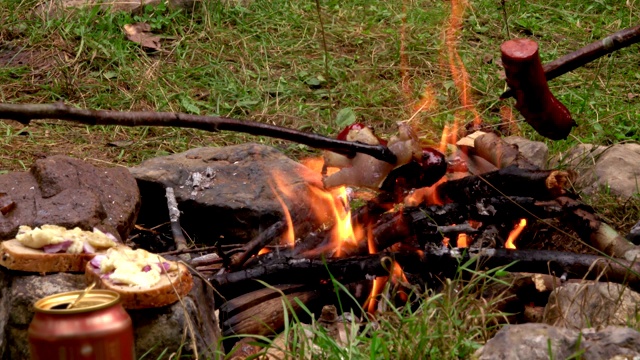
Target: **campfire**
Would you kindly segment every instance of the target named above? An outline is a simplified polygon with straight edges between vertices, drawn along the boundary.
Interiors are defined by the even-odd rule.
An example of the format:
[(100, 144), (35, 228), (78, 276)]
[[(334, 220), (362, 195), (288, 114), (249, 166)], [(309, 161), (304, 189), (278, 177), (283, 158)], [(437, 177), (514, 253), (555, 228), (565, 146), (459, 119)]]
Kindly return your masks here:
[[(426, 147), (414, 129), (416, 114), (434, 105), (433, 90), (427, 89), (418, 103), (410, 105), (415, 115), (399, 123), (396, 136), (382, 140), (367, 126), (358, 122), (347, 126), (335, 139), (265, 124), (255, 124), (226, 118), (167, 113), (124, 113), (75, 109), (62, 104), (24, 106), (0, 103), (0, 117), (23, 121), (50, 117), (90, 124), (133, 126), (183, 126), (214, 131), (232, 130), (296, 141), (324, 150), (322, 158), (302, 160), (304, 164), (322, 176), (322, 184), (308, 179), (307, 212), (288, 208), (286, 200), (298, 199), (301, 195), (286, 185), (289, 174), (273, 172), (268, 183), (282, 209), (282, 218), (247, 243), (233, 248), (221, 243), (208, 248), (188, 249), (179, 224), (179, 213), (172, 189), (166, 189), (177, 250), (167, 255), (202, 254), (184, 261), (212, 284), (217, 291), (222, 332), (231, 347), (237, 334), (272, 335), (285, 325), (283, 296), (300, 317), (308, 309), (320, 315), (324, 305), (335, 305), (339, 283), (354, 296), (346, 308), (362, 319), (376, 316), (383, 303), (409, 307), (416, 298), (437, 288), (443, 279), (453, 277), (460, 262), (474, 262), (479, 270), (507, 266), (510, 272), (542, 273), (559, 281), (580, 278), (604, 278), (616, 282), (627, 282), (634, 288), (640, 287), (640, 266), (634, 261), (640, 250), (620, 236), (571, 190), (576, 175), (572, 170), (540, 169), (484, 124), (471, 98), (469, 77), (456, 49), (464, 4), (454, 1), (449, 25), (445, 33), (446, 63), (460, 97), (461, 110), (455, 113), (455, 121), (444, 128), (439, 144)], [(501, 48), (506, 80), (510, 88), (502, 98), (515, 97), (516, 108), (539, 134), (553, 140), (565, 139), (576, 124), (565, 106), (552, 95), (546, 81), (607, 53), (637, 41), (639, 27), (623, 31), (549, 64), (541, 65), (536, 42), (525, 39), (507, 40)], [(596, 255), (521, 248), (519, 241), (528, 229), (554, 218), (568, 240), (586, 243)], [(501, 112), (506, 123), (513, 123), (513, 115), (506, 105)]]

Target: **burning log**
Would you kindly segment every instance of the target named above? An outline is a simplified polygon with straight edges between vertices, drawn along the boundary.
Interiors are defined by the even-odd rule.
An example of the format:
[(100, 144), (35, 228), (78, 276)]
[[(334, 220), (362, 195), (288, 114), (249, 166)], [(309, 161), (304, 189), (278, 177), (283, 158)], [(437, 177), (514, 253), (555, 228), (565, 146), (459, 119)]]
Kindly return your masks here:
[(567, 108), (550, 92), (540, 60), (538, 52), (538, 46), (533, 40), (525, 39), (514, 39), (501, 44), (502, 59), (505, 70), (507, 84), (513, 89), (516, 100), (515, 106), (529, 124), (540, 134), (554, 140), (566, 139), (571, 130), (576, 124)]
[(327, 150), (345, 155), (350, 158), (361, 152), (388, 163), (395, 164), (397, 159), (395, 154), (386, 147), (381, 145), (372, 145), (335, 139), (268, 124), (215, 116), (204, 116), (181, 113), (159, 112), (125, 112), (101, 110), (93, 110), (73, 108), (61, 102), (51, 104), (0, 104), (0, 118), (12, 119), (27, 125), (34, 119), (58, 119), (90, 125), (114, 125), (130, 127), (139, 126), (158, 126), (191, 128), (214, 132), (225, 130), (235, 131), (255, 135), (272, 137), (295, 142), (316, 148)]
[(502, 169), (480, 175), (470, 176), (455, 180), (448, 181), (422, 190), (424, 192), (421, 196), (428, 199), (434, 199), (438, 202), (443, 203), (453, 202), (468, 203), (483, 198), (489, 198), (499, 196), (514, 196), (531, 197), (542, 200), (555, 198), (566, 193), (565, 188), (575, 175), (569, 171), (553, 170), (538, 170), (522, 169), (512, 165)]
[(456, 274), (460, 264), (473, 260), (469, 268), (488, 269), (507, 266), (510, 272), (524, 272), (550, 274), (570, 279), (591, 279), (626, 284), (636, 291), (640, 289), (640, 263), (594, 255), (578, 254), (545, 250), (525, 250), (485, 249), (478, 251), (467, 251), (461, 252), (457, 249), (449, 249), (438, 246), (428, 246), (426, 251), (382, 253), (363, 256), (334, 259), (291, 259), (281, 258), (276, 262), (232, 273), (216, 274), (209, 279), (214, 286), (223, 289), (229, 286), (238, 286), (247, 281), (261, 280), (270, 283), (303, 281), (308, 284), (314, 283), (319, 284), (329, 279), (331, 275), (344, 284), (373, 276), (388, 276), (393, 261), (397, 261), (405, 272), (415, 274), (439, 273), (450, 277)]
[[(546, 80), (551, 80), (566, 73), (574, 70), (596, 59), (620, 49), (631, 45), (640, 41), (640, 25), (619, 31), (602, 39), (592, 43), (567, 55), (561, 57), (549, 63), (543, 65), (544, 73)], [(499, 97), (505, 99), (514, 96), (514, 89), (509, 89)]]

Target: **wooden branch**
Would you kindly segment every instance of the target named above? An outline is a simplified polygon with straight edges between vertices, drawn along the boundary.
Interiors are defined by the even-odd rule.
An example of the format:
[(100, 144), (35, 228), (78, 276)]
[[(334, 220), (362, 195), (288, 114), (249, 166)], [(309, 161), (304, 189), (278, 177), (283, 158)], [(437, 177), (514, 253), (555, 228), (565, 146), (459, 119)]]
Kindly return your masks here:
[(58, 119), (90, 125), (113, 125), (130, 127), (139, 126), (158, 126), (192, 128), (214, 132), (225, 130), (247, 133), (252, 135), (267, 136), (295, 142), (316, 148), (330, 151), (353, 157), (358, 153), (363, 153), (392, 164), (396, 163), (396, 155), (383, 145), (373, 145), (334, 139), (319, 135), (268, 124), (215, 116), (206, 116), (164, 112), (125, 112), (102, 110), (92, 110), (73, 108), (61, 102), (51, 104), (0, 104), (0, 118), (15, 120), (28, 125), (32, 119)]
[(260, 250), (280, 236), (287, 230), (287, 225), (286, 221), (282, 220), (276, 222), (260, 233), (254, 238), (245, 244), (241, 249), (241, 251), (231, 256), (229, 266), (230, 270), (237, 270), (241, 268), (250, 257), (258, 253)]
[(430, 189), (439, 200), (444, 203), (453, 202), (468, 203), (483, 198), (489, 198), (499, 196), (513, 196), (532, 197), (540, 200), (551, 199), (566, 193), (565, 187), (574, 176), (571, 172), (555, 170), (536, 170), (522, 169), (515, 166), (510, 166), (499, 170), (479, 175), (465, 177), (457, 180), (453, 180), (442, 183)]
[[(622, 48), (627, 47), (635, 43), (640, 42), (640, 25), (619, 31), (602, 39), (592, 43), (582, 48), (546, 64), (543, 65), (545, 76), (547, 80), (551, 80), (566, 73), (576, 69), (596, 59)], [(505, 99), (514, 96), (515, 92), (510, 88), (499, 97)]]
[(606, 254), (631, 261), (635, 261), (640, 255), (640, 247), (632, 243), (620, 235), (609, 225), (601, 221), (592, 208), (573, 199), (566, 197), (560, 197), (554, 201), (567, 210), (566, 223), (574, 229), (582, 239), (591, 244), (592, 246)]
[(190, 254), (184, 252), (184, 250), (188, 249), (186, 238), (184, 236), (180, 223), (180, 213), (174, 191), (173, 187), (168, 187), (164, 190), (166, 191), (167, 204), (168, 208), (171, 227), (172, 234), (176, 245), (176, 251), (183, 251), (177, 256), (182, 260), (188, 262), (191, 258)]
[[(293, 299), (298, 298), (305, 306), (310, 307), (312, 301), (318, 299), (327, 291), (320, 287), (313, 288), (305, 285), (297, 285), (286, 284), (274, 286), (274, 289), (264, 288), (249, 292), (224, 302), (220, 307), (220, 318), (222, 333), (224, 337), (247, 334), (267, 336), (272, 335), (283, 327), (285, 319), (284, 312), (292, 310), (298, 312), (302, 310), (298, 302)], [(285, 308), (282, 293), (293, 309)]]
[(545, 250), (523, 250), (487, 249), (475, 252), (444, 248), (440, 246), (429, 246), (424, 252), (382, 253), (364, 256), (335, 259), (288, 259), (282, 258), (279, 262), (231, 273), (217, 274), (208, 279), (217, 287), (238, 286), (245, 281), (263, 280), (270, 284), (287, 283), (300, 281), (307, 284), (320, 283), (329, 279), (329, 273), (344, 284), (373, 276), (387, 276), (393, 260), (397, 261), (405, 272), (416, 274), (438, 273), (447, 276), (454, 276), (459, 269), (459, 265), (473, 258), (475, 263), (469, 269), (487, 270), (509, 265), (508, 271), (550, 274), (571, 279), (597, 279), (626, 284), (636, 291), (640, 289), (640, 263), (598, 256)]

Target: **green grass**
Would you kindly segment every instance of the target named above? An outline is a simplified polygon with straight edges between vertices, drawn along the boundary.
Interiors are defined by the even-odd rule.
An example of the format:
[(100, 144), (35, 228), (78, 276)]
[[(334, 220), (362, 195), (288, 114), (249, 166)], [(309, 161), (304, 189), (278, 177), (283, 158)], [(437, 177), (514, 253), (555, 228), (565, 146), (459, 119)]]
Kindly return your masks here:
[[(485, 342), (493, 336), (507, 315), (497, 310), (500, 303), (506, 299), (505, 293), (498, 293), (490, 299), (483, 299), (480, 295), (490, 287), (497, 284), (508, 287), (510, 283), (500, 278), (507, 273), (504, 268), (495, 269), (488, 272), (480, 272), (475, 269), (474, 259), (460, 265), (458, 272), (454, 278), (446, 280), (440, 292), (419, 295), (414, 302), (406, 305), (392, 304), (387, 299), (383, 307), (388, 310), (376, 315), (372, 321), (365, 322), (342, 320), (346, 335), (342, 341), (329, 335), (323, 327), (314, 322), (311, 326), (302, 323), (283, 296), (283, 306), (290, 311), (285, 313), (288, 320), (281, 337), (288, 340), (285, 346), (281, 340), (272, 340), (265, 337), (257, 337), (258, 342), (265, 350), (289, 359), (468, 359)], [(343, 291), (339, 293), (351, 296), (346, 288), (334, 280), (334, 285)], [(233, 357), (231, 352), (227, 358)], [(309, 310), (302, 306), (310, 314)]]
[[(441, 1), (393, 1), (381, 3), (369, 0), (351, 1), (320, 1), (328, 51), (325, 55), (315, 1), (210, 1), (199, 3), (191, 10), (173, 10), (166, 7), (147, 8), (138, 15), (92, 9), (68, 10), (57, 17), (40, 17), (30, 15), (37, 1), (0, 0), (0, 58), (25, 57), (24, 63), (0, 66), (0, 101), (16, 103), (45, 103), (61, 100), (79, 107), (103, 109), (176, 111), (220, 115), (278, 124), (329, 135), (338, 133), (335, 118), (340, 109), (353, 108), (358, 121), (367, 122), (385, 136), (393, 134), (395, 122), (412, 117), (412, 106), (429, 87), (434, 93), (438, 105), (416, 116), (414, 122), (426, 144), (437, 142), (442, 127), (457, 116), (469, 123), (471, 115), (463, 112), (447, 63), (442, 34), (448, 23), (450, 3)], [(213, 134), (183, 129), (160, 129), (86, 128), (38, 121), (20, 136), (6, 136), (0, 155), (2, 169), (18, 169), (39, 156), (59, 152), (120, 164), (135, 164), (147, 158), (205, 145), (219, 146), (252, 140), (273, 145), (296, 157), (306, 154), (311, 150), (293, 143), (232, 133)], [(570, 108), (579, 124), (569, 141), (549, 142), (555, 152), (579, 142), (607, 143), (640, 139), (635, 123), (640, 111), (640, 72), (637, 67), (640, 56), (636, 45), (594, 62), (551, 82), (554, 93)], [(640, 6), (634, 3), (575, 1), (507, 1), (508, 24), (511, 36), (532, 36), (539, 42), (543, 61), (548, 61), (633, 24), (640, 14)], [(458, 51), (471, 76), (472, 98), (486, 124), (498, 126), (502, 121), (498, 112), (502, 105), (512, 106), (512, 101), (500, 102), (496, 99), (504, 88), (499, 61), (499, 44), (507, 38), (499, 0), (470, 1), (460, 32)], [(163, 39), (161, 52), (150, 55), (124, 37), (122, 26), (137, 21), (147, 21)], [(22, 127), (8, 122), (1, 124), (0, 131), (14, 135)], [(134, 144), (120, 148), (105, 148), (105, 144), (115, 140), (131, 140)], [(542, 141), (528, 125), (519, 123), (523, 135)], [(407, 91), (402, 90), (402, 68), (406, 69)], [(400, 50), (403, 30), (405, 62), (401, 61)]]

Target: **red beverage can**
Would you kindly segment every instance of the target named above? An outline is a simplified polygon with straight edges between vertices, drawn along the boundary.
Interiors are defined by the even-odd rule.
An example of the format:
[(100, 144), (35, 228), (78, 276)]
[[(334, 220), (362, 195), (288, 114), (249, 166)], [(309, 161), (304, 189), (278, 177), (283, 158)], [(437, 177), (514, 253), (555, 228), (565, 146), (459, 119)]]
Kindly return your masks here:
[[(120, 297), (118, 293), (107, 290), (92, 290), (87, 292), (80, 290), (52, 295), (39, 300), (35, 304), (35, 315), (29, 327), (28, 332), (31, 360), (135, 360), (133, 331), (131, 319), (120, 303)], [(72, 308), (67, 309), (70, 304), (74, 304)]]

